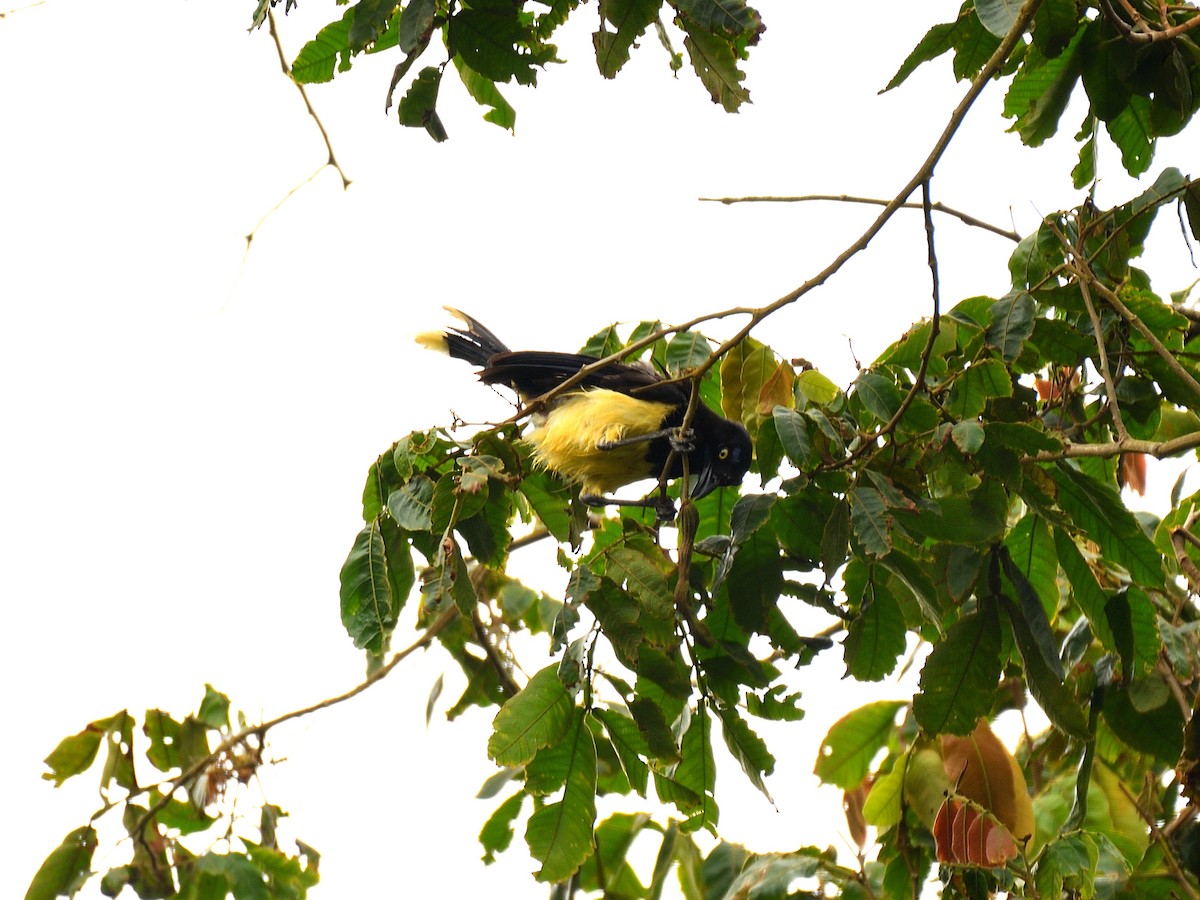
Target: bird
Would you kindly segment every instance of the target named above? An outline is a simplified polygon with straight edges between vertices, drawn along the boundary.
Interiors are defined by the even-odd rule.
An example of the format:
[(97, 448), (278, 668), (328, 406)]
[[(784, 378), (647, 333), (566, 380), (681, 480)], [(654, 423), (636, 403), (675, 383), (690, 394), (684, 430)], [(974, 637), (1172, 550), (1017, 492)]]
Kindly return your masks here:
[[(679, 479), (684, 473), (684, 457), (691, 476), (689, 497), (698, 499), (723, 486), (740, 485), (751, 464), (752, 442), (744, 426), (719, 415), (702, 402), (698, 403), (689, 430), (679, 432), (692, 396), (689, 384), (671, 380), (643, 363), (608, 362), (585, 373), (577, 384), (541, 404), (534, 403), (531, 429), (523, 436), (531, 447), (535, 463), (580, 487), (580, 499), (589, 506), (616, 505), (655, 506), (665, 518), (664, 503), (674, 509), (663, 493), (659, 500), (620, 500), (607, 496), (624, 485), (649, 478)], [(480, 367), (478, 377), (485, 385), (502, 384), (514, 389), (523, 403), (530, 403), (601, 360), (592, 355), (546, 351), (513, 351), (476, 319), (449, 306), (445, 309), (466, 326), (417, 335), (417, 343)]]

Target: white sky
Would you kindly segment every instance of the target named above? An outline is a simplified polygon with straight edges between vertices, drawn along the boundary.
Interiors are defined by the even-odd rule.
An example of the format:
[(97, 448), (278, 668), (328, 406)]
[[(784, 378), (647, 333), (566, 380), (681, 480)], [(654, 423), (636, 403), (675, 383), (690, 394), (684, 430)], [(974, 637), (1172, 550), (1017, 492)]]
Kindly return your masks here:
[[(690, 73), (673, 80), (652, 36), (615, 83), (602, 80), (588, 56), (596, 6), (584, 8), (558, 38), (566, 64), (544, 72), (538, 90), (504, 89), (518, 112), (516, 137), (487, 124), (448, 72), (440, 110), (452, 140), (441, 146), (381, 115), (393, 57), (359, 59), (351, 73), (310, 91), (353, 188), (327, 169), (266, 221), (244, 260), (243, 237), (266, 211), (324, 160), (324, 148), (294, 89), (282, 76), (267, 32), (245, 33), (253, 4), (50, 0), (0, 19), (0, 371), (5, 434), (0, 481), (0, 667), (10, 719), (2, 751), (11, 811), (0, 895), (19, 897), (42, 858), (99, 806), (93, 772), (56, 791), (38, 777), (58, 739), (124, 707), (187, 713), (210, 680), (254, 720), (306, 705), (357, 683), (363, 667), (338, 621), (337, 574), (361, 521), (359, 499), (368, 464), (395, 439), (413, 429), (447, 422), (450, 407), (471, 419), (505, 414), (462, 365), (421, 353), (410, 336), (443, 323), (443, 302), (471, 311), (516, 346), (572, 348), (611, 320), (682, 320), (703, 311), (770, 302), (819, 270), (876, 215), (868, 207), (698, 204), (699, 195), (848, 193), (888, 198), (912, 175), (961, 93), (943, 60), (918, 72), (900, 92), (875, 96), (929, 25), (953, 17), (959, 2), (859, 5), (853, 24), (795, 0), (760, 4), (768, 29), (747, 67), (754, 105), (735, 117), (720, 112)], [(441, 652), (422, 655), (356, 701), (273, 731), (269, 755), (287, 759), (262, 775), (267, 799), (293, 812), (288, 831), (323, 852), (321, 897), (422, 895), (450, 882), (456, 895), (542, 896), (520, 839), (496, 867), (484, 869), (475, 835), (495, 804), (471, 799), (493, 767), (484, 753), (490, 711), (448, 725), (441, 713), (462, 683)], [(758, 335), (786, 357), (804, 356), (843, 385), (854, 376), (848, 337), (864, 364), (929, 308), (921, 217), (907, 212), (825, 288), (775, 317)], [(724, 836), (762, 850), (846, 840), (835, 791), (813, 793), (816, 746), (832, 720), (868, 699), (906, 696), (904, 688), (841, 683), (839, 659), (791, 675), (811, 713), (799, 727), (759, 728), (778, 759), (773, 810), (729, 762), (717, 784)], [(990, 87), (940, 168), (934, 198), (1026, 233), (1043, 213), (1079, 202), (1068, 181), (1078, 110), (1051, 147), (1029, 152), (1002, 129), (999, 90)], [(938, 223), (943, 302), (1006, 290), (1006, 241), (942, 218)], [(341, 8), (308, 0), (280, 25), (289, 57)], [(552, 593), (563, 585), (544, 548), (513, 564)], [(1132, 196), (1111, 149), (1102, 161), (1101, 206)], [(1196, 135), (1163, 144), (1153, 170), (1200, 160)], [(1151, 271), (1162, 294), (1194, 279), (1185, 257)], [(429, 730), (423, 722), (428, 688), (444, 669), (448, 686)], [(124, 845), (95, 859), (100, 872), (126, 861)], [(1170, 222), (1157, 235), (1178, 258), (1182, 242)]]

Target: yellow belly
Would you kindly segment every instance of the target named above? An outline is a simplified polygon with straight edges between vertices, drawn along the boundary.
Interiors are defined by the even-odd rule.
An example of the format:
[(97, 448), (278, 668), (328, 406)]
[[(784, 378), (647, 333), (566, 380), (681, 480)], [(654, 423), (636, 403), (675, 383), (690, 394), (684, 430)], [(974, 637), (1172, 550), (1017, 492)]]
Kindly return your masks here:
[(601, 494), (610, 492), (627, 483), (659, 474), (650, 471), (646, 458), (648, 443), (640, 442), (608, 450), (598, 450), (599, 443), (648, 434), (659, 430), (663, 420), (672, 408), (672, 404), (639, 400), (621, 393), (602, 388), (567, 394), (535, 426), (525, 437), (532, 444), (535, 461), (569, 481), (580, 484), (584, 494)]

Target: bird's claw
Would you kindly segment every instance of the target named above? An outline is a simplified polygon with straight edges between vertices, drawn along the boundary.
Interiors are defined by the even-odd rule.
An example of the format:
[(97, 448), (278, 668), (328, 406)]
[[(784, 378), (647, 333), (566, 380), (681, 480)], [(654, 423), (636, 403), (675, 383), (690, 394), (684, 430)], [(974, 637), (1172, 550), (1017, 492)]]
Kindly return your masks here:
[(682, 454), (686, 454), (692, 452), (695, 448), (695, 433), (693, 429), (690, 428), (686, 429), (676, 429), (672, 430), (668, 437), (671, 448), (676, 452)]

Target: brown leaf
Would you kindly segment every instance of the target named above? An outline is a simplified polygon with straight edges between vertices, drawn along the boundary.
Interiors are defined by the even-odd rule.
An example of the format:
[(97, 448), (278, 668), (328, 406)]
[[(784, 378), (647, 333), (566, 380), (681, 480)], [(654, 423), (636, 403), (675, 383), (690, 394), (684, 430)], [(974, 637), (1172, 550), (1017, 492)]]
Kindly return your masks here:
[(867, 778), (856, 788), (843, 792), (843, 807), (851, 837), (861, 850), (867, 844), (867, 825), (863, 811), (864, 804), (869, 791), (871, 778)]
[(946, 735), (941, 738), (943, 763), (947, 775), (956, 786), (955, 791), (991, 813), (1014, 834), (1023, 838), (1033, 835), (1034, 823), (1032, 804), (1023, 775), (1015, 759), (997, 738), (985, 721), (981, 720), (974, 731), (966, 737)]

